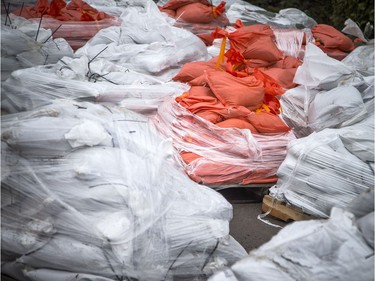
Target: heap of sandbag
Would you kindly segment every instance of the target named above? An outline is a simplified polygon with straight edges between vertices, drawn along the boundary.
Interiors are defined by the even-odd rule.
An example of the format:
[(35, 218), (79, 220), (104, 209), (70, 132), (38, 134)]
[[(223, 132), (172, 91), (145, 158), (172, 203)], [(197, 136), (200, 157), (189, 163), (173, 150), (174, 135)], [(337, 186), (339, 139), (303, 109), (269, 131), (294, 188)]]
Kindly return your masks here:
[(40, 24), (40, 26), (47, 29), (51, 29), (54, 33), (55, 38), (62, 38), (66, 39), (74, 50), (75, 50), (82, 46), (101, 29), (120, 24), (122, 22), (116, 17), (97, 10), (82, 0), (73, 0), (67, 3), (63, 0), (52, 0), (49, 4), (49, 0), (39, 0), (32, 6), (26, 6), (22, 5), (19, 9), (11, 12), (15, 15), (20, 16)]
[[(228, 18), (233, 25), (238, 19), (248, 24), (256, 24), (258, 23), (271, 25), (273, 27), (279, 29), (298, 31), (299, 30), (308, 30), (312, 33), (315, 44), (331, 57), (341, 60), (347, 56), (355, 47), (353, 40), (352, 40), (342, 32), (330, 25), (318, 23), (313, 19), (309, 17), (303, 12), (295, 8), (282, 9), (277, 13), (273, 13), (244, 1), (236, 1), (235, 3), (231, 4), (227, 12)], [(342, 31), (351, 32), (354, 24), (356, 23), (347, 23), (347, 28)]]
[(7, 25), (3, 24), (1, 28), (1, 81), (5, 81), (13, 71), (34, 66), (55, 63), (61, 58), (65, 56), (73, 56), (73, 50), (64, 38), (54, 38), (51, 30), (42, 28), (38, 28), (38, 24), (24, 19), (24, 18), (11, 15), (10, 14), (7, 20)]
[(210, 1), (204, 0), (171, 0), (158, 7), (160, 11), (167, 14), (170, 17), (176, 19), (174, 25), (191, 31), (199, 37), (208, 45), (212, 45), (212, 39), (210, 34), (217, 27), (225, 28), (230, 23), (225, 14), (225, 7), (226, 3), (224, 0), (214, 7)]
[(150, 124), (147, 118), (134, 112), (97, 104), (62, 100), (33, 111), (6, 115), (2, 117), (2, 263), (2, 272), (18, 280), (48, 281), (53, 280), (123, 280), (127, 279), (148, 280), (196, 280), (210, 275), (217, 269), (229, 266), (246, 255), (245, 251), (229, 234), (229, 221), (232, 217), (232, 207), (220, 194), (192, 182), (171, 159), (175, 153), (169, 140), (163, 140)]
[(292, 127), (299, 138), (289, 143), (287, 156), (277, 172), (279, 179), (275, 188), (270, 189), (274, 196), (291, 204), (300, 207), (307, 213), (320, 217), (325, 217), (329, 216), (331, 208), (336, 206), (343, 207), (365, 190), (373, 189), (374, 176), (374, 84), (373, 67), (371, 63), (366, 64), (360, 59), (361, 51), (365, 53), (371, 52), (373, 57), (374, 45), (361, 46), (347, 58), (348, 64), (341, 62), (329, 57), (313, 44), (308, 46), (303, 65), (297, 71), (294, 82), (302, 84), (298, 87), (287, 91), (281, 98), (281, 102), (283, 110), (282, 117), (288, 125)]
[(328, 281), (332, 280), (349, 281), (353, 280), (364, 281), (374, 281), (374, 191), (361, 193), (359, 200), (353, 200), (346, 209), (338, 208), (331, 209), (329, 220), (312, 220), (300, 222), (295, 222), (287, 226), (278, 233), (268, 242), (257, 249), (250, 252), (248, 256), (230, 267), (211, 277), (208, 281), (251, 281), (255, 280), (274, 281), (283, 280), (287, 281), (308, 280)]
[[(190, 89), (183, 94), (163, 104), (154, 119), (157, 127), (166, 137), (172, 137), (179, 152), (187, 174), (195, 181), (218, 188), (230, 185), (240, 185), (275, 182), (276, 169), (284, 159), (286, 146), (293, 137), (289, 127), (279, 118), (280, 110), (279, 97), (287, 87), (293, 87), (294, 72), (301, 63), (298, 58), (285, 56), (276, 46), (272, 29), (267, 25), (244, 26), (238, 21), (236, 30), (231, 32), (220, 29), (215, 30), (215, 37), (221, 37), (225, 48), (227, 37), (230, 47), (226, 53), (222, 47), (220, 55), (208, 61), (191, 62), (184, 65), (173, 79), (190, 85)], [(277, 80), (268, 75), (269, 71), (274, 71), (273, 75)], [(279, 66), (279, 76), (277, 76), (276, 66)]]
[(131, 22), (135, 25), (113, 26), (98, 32), (86, 45), (75, 52), (75, 58), (63, 58), (57, 64), (26, 69), (13, 72), (11, 76), (2, 86), (2, 109), (11, 112), (16, 112), (24, 110), (30, 110), (38, 106), (47, 104), (56, 98), (66, 98), (70, 99), (85, 98), (95, 101), (116, 103), (143, 113), (149, 113), (155, 111), (157, 107), (166, 97), (182, 94), (188, 87), (184, 84), (173, 82), (168, 82), (176, 73), (184, 62), (194, 60), (200, 60), (206, 58), (207, 52), (205, 45), (199, 38), (187, 31), (170, 25), (161, 14), (155, 3), (148, 1), (141, 1), (128, 6), (122, 16), (123, 22)]

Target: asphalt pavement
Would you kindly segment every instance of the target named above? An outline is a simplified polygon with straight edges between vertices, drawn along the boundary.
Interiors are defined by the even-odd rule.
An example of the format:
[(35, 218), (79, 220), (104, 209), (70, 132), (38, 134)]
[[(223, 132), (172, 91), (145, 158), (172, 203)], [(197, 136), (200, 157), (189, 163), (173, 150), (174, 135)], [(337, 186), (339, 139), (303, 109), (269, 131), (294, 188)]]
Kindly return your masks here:
[[(235, 188), (230, 188), (219, 191), (233, 206), (233, 218), (230, 224), (230, 233), (245, 249), (248, 252), (256, 248), (269, 241), (281, 228), (273, 226), (262, 221), (258, 217), (262, 212), (262, 200), (263, 196), (267, 190), (263, 188), (252, 188), (254, 187), (245, 188), (233, 187)], [(263, 219), (272, 224), (278, 225), (282, 227), (286, 225), (287, 223), (269, 216), (267, 216)]]

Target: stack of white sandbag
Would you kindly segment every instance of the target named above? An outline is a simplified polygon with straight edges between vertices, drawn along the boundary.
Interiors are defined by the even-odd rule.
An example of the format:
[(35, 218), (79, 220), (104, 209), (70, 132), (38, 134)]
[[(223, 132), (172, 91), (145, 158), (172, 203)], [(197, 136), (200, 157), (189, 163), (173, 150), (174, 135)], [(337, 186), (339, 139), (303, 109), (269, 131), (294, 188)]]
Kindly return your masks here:
[(85, 55), (91, 58), (96, 57), (106, 59), (126, 67), (128, 67), (140, 72), (156, 76), (165, 81), (169, 81), (176, 73), (183, 64), (189, 61), (194, 61), (205, 60), (207, 57), (207, 49), (203, 42), (196, 36), (189, 31), (172, 26), (170, 20), (160, 12), (157, 6), (153, 1), (145, 0), (140, 0), (129, 4), (121, 15), (122, 26), (114, 26), (100, 31), (84, 46), (75, 53), (76, 56), (80, 56)]
[(186, 61), (196, 61), (206, 58), (207, 50), (202, 41), (190, 32), (174, 27), (162, 16), (155, 3), (151, 1), (142, 0), (128, 5), (121, 17), (123, 25), (102, 29), (83, 47), (75, 52), (75, 59), (64, 57), (57, 64), (30, 68), (13, 72), (10, 78), (2, 84), (2, 109), (9, 112), (16, 112), (33, 109), (39, 106), (48, 104), (56, 98), (77, 99), (85, 98), (93, 101), (117, 103), (127, 108), (150, 115), (164, 99), (173, 95), (179, 95), (188, 89), (188, 86), (180, 83), (168, 82)]
[(187, 85), (175, 82), (164, 82), (155, 77), (132, 70), (104, 59), (95, 58), (91, 59), (85, 56), (75, 59), (67, 57), (62, 58), (59, 62), (53, 65), (35, 67), (16, 71), (12, 73), (10, 78), (5, 81), (2, 85), (2, 109), (9, 112), (18, 112), (27, 110), (31, 110), (40, 106), (49, 104), (56, 99), (67, 99), (71, 100), (82, 99), (98, 102), (110, 102), (146, 114), (150, 114), (155, 111), (159, 104), (166, 98), (177, 94), (181, 94), (189, 88)]
[(291, 204), (302, 208), (304, 212), (320, 217), (328, 217), (333, 206), (346, 207), (350, 201), (366, 190), (373, 189), (374, 177), (374, 83), (373, 68), (370, 63), (365, 63), (360, 57), (363, 53), (368, 53), (369, 48), (373, 50), (373, 44), (362, 47), (351, 54), (342, 62), (330, 58), (314, 45), (308, 44), (303, 65), (297, 69), (295, 80), (301, 86), (287, 91), (281, 98), (281, 102), (283, 110), (282, 117), (288, 125), (292, 128), (299, 139), (293, 141), (289, 144), (286, 158), (277, 172), (279, 179), (275, 187), (270, 190), (272, 195)]
[(147, 118), (134, 112), (86, 102), (82, 103), (64, 100), (34, 111), (12, 114), (3, 117), (2, 128), (2, 272), (19, 280), (67, 280), (74, 277), (78, 280), (166, 280), (207, 278), (214, 270), (230, 265), (246, 255), (245, 251), (229, 234), (229, 221), (232, 217), (232, 207), (221, 195), (208, 188), (200, 186), (189, 180), (179, 168), (171, 161), (174, 151), (169, 140), (163, 140), (150, 125)]
[(21, 17), (20, 18), (10, 13), (7, 25), (3, 24), (1, 26), (1, 81), (5, 81), (14, 70), (48, 64), (55, 63), (61, 58), (65, 56), (73, 57), (73, 51), (65, 39), (61, 38), (57, 38), (53, 39), (53, 35), (51, 30), (38, 27), (38, 23), (31, 22)]
[(374, 192), (366, 192), (361, 194), (359, 200), (352, 201), (347, 209), (333, 208), (329, 220), (314, 220), (292, 223), (283, 229), (267, 243), (249, 253), (249, 256), (236, 263), (231, 267), (211, 277), (208, 281), (248, 281), (257, 280), (272, 281), (283, 280), (287, 281), (310, 280), (329, 281), (333, 280), (348, 281), (352, 280), (365, 281), (374, 280)]

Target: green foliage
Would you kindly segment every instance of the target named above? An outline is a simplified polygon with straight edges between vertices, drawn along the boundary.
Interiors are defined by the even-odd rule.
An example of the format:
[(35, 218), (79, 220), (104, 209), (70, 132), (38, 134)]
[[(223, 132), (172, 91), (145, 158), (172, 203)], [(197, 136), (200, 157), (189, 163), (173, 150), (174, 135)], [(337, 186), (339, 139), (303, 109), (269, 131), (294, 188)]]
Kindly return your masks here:
[(373, 0), (331, 0), (333, 11), (331, 17), (334, 26), (338, 27), (340, 29), (344, 27), (344, 23), (347, 18), (350, 18), (357, 23), (362, 30), (364, 30), (366, 23), (369, 22), (374, 26), (374, 4)]

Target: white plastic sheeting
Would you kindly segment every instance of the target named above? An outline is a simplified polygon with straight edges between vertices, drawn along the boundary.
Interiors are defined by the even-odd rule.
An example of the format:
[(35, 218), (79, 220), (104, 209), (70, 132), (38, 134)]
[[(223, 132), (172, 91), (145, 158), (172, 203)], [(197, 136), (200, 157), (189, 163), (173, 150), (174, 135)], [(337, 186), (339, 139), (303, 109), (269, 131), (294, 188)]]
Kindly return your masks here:
[[(134, 278), (138, 280), (174, 280), (179, 277), (188, 280), (211, 274), (214, 270), (233, 263), (247, 253), (229, 234), (229, 221), (232, 216), (232, 207), (221, 195), (204, 186), (199, 186), (188, 179), (171, 159), (174, 153), (170, 140), (162, 140), (145, 117), (130, 111), (120, 111), (114, 107), (65, 101), (60, 101), (34, 111), (7, 115), (3, 117), (2, 140), (2, 217), (2, 272), (14, 277), (24, 275), (25, 280), (67, 280), (75, 275), (80, 280), (121, 280)], [(87, 124), (90, 134), (72, 134)], [(89, 135), (95, 136), (91, 142), (86, 141)]]
[(278, 198), (286, 201), (301, 208), (307, 213), (320, 217), (327, 217), (332, 207), (344, 207), (362, 192), (373, 188), (374, 178), (374, 125), (373, 116), (363, 122), (347, 127), (339, 129), (327, 129), (293, 141), (289, 145), (286, 159), (281, 165), (277, 173), (279, 178), (275, 188), (271, 188), (271, 193)]
[(196, 36), (188, 31), (172, 26), (166, 18), (159, 10), (156, 4), (151, 1), (144, 0), (134, 2), (125, 9), (121, 16), (123, 23), (121, 26), (111, 27), (100, 31), (84, 46), (75, 52), (75, 56), (85, 55), (92, 58), (98, 55), (98, 58), (104, 58), (126, 67), (130, 67), (135, 70), (140, 72), (157, 76), (166, 81), (171, 79), (185, 62), (203, 60), (207, 58), (207, 50), (203, 42)]
[(297, 137), (304, 137), (314, 132), (318, 132), (326, 128), (337, 128), (346, 127), (354, 124), (373, 114), (374, 84), (374, 78), (371, 74), (371, 67), (370, 63), (364, 63), (363, 56), (373, 50), (373, 46), (369, 45), (358, 50), (354, 50), (346, 59), (341, 62), (329, 57), (325, 54), (317, 47), (312, 44), (308, 44), (303, 64), (297, 70), (294, 82), (300, 84), (300, 86), (286, 91), (280, 100), (283, 110), (281, 115), (283, 119), (294, 131)]
[[(257, 249), (249, 253), (249, 256), (236, 263), (232, 267), (214, 275), (208, 281), (250, 281), (254, 280), (275, 281), (281, 280), (290, 281), (302, 280), (337, 281), (349, 281), (353, 280), (364, 281), (371, 281), (374, 277), (374, 251), (367, 241), (360, 225), (363, 218), (357, 218), (351, 213), (343, 209), (333, 208), (329, 220), (313, 220), (293, 223), (285, 227), (268, 242)], [(374, 208), (372, 204), (372, 210), (367, 212), (368, 216), (373, 216)], [(372, 238), (374, 233), (372, 229)]]
[(147, 114), (153, 114), (156, 110), (159, 104), (168, 97), (181, 94), (189, 88), (187, 85), (175, 82), (163, 82), (156, 78), (149, 75), (143, 74), (102, 59), (95, 59), (90, 61), (87, 57), (83, 56), (77, 59), (64, 58), (54, 65), (42, 66), (16, 71), (12, 73), (11, 77), (2, 84), (2, 109), (9, 112), (16, 112), (34, 109), (39, 106), (50, 104), (54, 99), (67, 99), (71, 100), (80, 99), (90, 100), (96, 102), (108, 102), (121, 105), (123, 107)]
[(73, 57), (73, 51), (65, 39), (61, 38), (53, 39), (53, 35), (51, 30), (42, 28), (38, 28), (38, 24), (13, 15), (10, 15), (12, 26), (2, 25), (1, 28), (1, 79), (3, 81), (7, 79), (14, 70), (31, 67), (38, 65), (41, 65), (55, 63), (61, 58), (65, 56)]
[(283, 28), (290, 28), (303, 27), (310, 28), (317, 24), (315, 20), (309, 17), (303, 12), (296, 8), (281, 9), (278, 13), (274, 13), (266, 10), (262, 8), (251, 4), (251, 3), (239, 0), (232, 3), (226, 13), (228, 18), (231, 23), (235, 23), (235, 21), (239, 19), (244, 22), (253, 23), (258, 23), (267, 24)]

